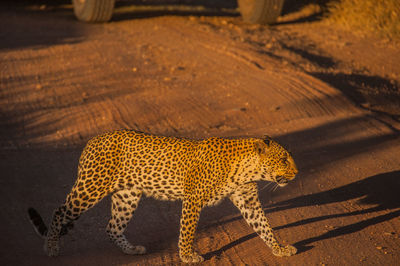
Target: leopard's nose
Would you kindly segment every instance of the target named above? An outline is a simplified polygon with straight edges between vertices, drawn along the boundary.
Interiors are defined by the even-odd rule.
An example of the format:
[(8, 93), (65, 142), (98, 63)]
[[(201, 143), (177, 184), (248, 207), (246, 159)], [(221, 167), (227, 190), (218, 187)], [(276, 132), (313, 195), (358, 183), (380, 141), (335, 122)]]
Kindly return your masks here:
[(296, 165), (293, 163), (293, 174), (296, 175), (298, 174), (298, 170)]

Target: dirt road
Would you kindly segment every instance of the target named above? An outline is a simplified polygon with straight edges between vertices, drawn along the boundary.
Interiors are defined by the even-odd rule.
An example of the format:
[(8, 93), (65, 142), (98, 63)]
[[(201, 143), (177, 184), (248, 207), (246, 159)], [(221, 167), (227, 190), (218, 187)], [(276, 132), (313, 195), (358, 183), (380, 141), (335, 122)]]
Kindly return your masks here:
[(37, 237), (26, 217), (26, 207), (36, 207), (48, 221), (53, 209), (62, 203), (76, 177), (77, 162), (82, 148), (90, 137), (103, 132), (123, 128), (134, 129), (156, 134), (194, 138), (214, 136), (256, 136), (271, 135), (291, 150), (300, 170), (298, 177), (287, 187), (273, 191), (265, 189), (260, 192), (260, 198), (279, 239), (298, 248), (299, 254), (286, 258), (275, 257), (241, 217), (232, 204), (228, 201), (202, 212), (196, 238), (197, 250), (206, 257), (205, 265), (396, 265), (400, 259), (400, 140), (399, 136), (400, 124), (400, 52), (396, 43), (377, 38), (356, 36), (318, 21), (293, 19), (293, 14), (282, 17), (280, 24), (271, 27), (243, 24), (228, 0), (225, 7), (213, 6), (206, 2), (199, 6), (164, 5), (131, 7), (126, 5), (119, 7), (113, 21), (107, 24), (82, 24), (74, 20), (70, 6), (62, 1), (32, 4), (21, 2), (17, 5), (11, 2), (1, 3), (0, 54), (0, 157), (1, 242), (0, 265), (179, 265), (177, 246), (180, 204), (144, 199), (128, 227), (127, 236), (132, 242), (146, 246), (149, 254), (141, 256), (125, 256), (109, 242), (104, 231), (109, 217), (110, 202), (108, 198), (81, 217), (70, 234), (64, 237), (60, 257), (47, 258), (42, 251), (43, 241)]

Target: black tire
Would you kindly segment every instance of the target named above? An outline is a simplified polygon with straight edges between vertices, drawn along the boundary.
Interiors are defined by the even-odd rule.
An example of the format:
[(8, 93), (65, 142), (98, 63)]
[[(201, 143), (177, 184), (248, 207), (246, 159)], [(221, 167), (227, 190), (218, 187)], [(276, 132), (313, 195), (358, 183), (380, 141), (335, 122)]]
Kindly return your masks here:
[(242, 16), (243, 20), (250, 23), (265, 24), (271, 24), (275, 22), (281, 13), (284, 1), (285, 0), (238, 0), (239, 9)]
[(113, 11), (115, 2), (115, 0), (72, 0), (74, 9), (74, 13), (78, 20), (86, 22), (106, 22), (110, 20), (112, 16)]

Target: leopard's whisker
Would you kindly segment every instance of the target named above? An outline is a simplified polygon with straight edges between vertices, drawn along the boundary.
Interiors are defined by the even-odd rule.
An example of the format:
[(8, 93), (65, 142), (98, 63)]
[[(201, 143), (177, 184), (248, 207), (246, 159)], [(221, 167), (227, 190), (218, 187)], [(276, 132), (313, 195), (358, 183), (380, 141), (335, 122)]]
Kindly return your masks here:
[(269, 182), (263, 187), (258, 191), (261, 191), (268, 187), (272, 184), (273, 184), (273, 182)]
[(271, 183), (272, 185), (269, 190), (272, 192), (275, 190), (276, 183)]

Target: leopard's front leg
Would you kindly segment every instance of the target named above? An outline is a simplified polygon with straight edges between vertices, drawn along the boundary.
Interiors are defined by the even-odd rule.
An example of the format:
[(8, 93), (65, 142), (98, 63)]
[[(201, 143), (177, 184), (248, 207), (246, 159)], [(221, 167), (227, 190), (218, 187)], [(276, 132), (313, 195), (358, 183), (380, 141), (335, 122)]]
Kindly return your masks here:
[(249, 183), (242, 186), (230, 196), (230, 199), (239, 210), (247, 222), (272, 250), (273, 254), (277, 256), (290, 256), (296, 254), (297, 249), (291, 245), (283, 246), (278, 243), (275, 237), (272, 229), (269, 224), (258, 198), (258, 192), (256, 183)]
[(201, 262), (204, 260), (202, 256), (198, 255), (193, 249), (194, 236), (197, 225), (199, 219), (201, 208), (200, 204), (196, 200), (194, 196), (188, 196), (183, 200), (182, 209), (182, 215), (180, 223), (179, 251), (179, 254), (182, 261), (186, 263), (196, 263)]

